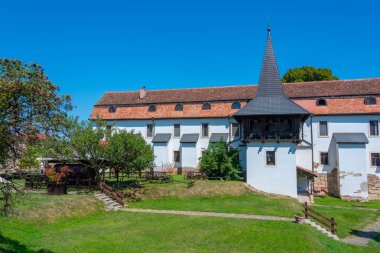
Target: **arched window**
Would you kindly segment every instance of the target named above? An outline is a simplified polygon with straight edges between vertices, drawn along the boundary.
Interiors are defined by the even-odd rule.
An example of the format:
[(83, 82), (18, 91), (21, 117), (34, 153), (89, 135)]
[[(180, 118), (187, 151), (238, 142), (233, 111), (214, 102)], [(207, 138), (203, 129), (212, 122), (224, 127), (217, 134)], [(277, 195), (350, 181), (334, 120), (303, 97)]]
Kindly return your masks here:
[(241, 107), (240, 102), (233, 102), (231, 108), (234, 109), (240, 109)]
[(183, 105), (181, 104), (176, 104), (175, 109), (175, 111), (183, 111)]
[(204, 103), (202, 106), (202, 110), (210, 110), (211, 108), (211, 104), (209, 103)]
[(327, 106), (327, 102), (326, 99), (324, 99), (320, 98), (322, 99), (317, 99), (316, 104), (318, 106)]
[(150, 105), (148, 109), (149, 112), (155, 112), (156, 110), (156, 106), (154, 105)]
[(116, 111), (116, 106), (111, 106), (108, 108), (108, 112), (111, 113), (115, 113)]
[(367, 105), (376, 105), (377, 103), (376, 98), (374, 97), (366, 97), (364, 101), (364, 104)]

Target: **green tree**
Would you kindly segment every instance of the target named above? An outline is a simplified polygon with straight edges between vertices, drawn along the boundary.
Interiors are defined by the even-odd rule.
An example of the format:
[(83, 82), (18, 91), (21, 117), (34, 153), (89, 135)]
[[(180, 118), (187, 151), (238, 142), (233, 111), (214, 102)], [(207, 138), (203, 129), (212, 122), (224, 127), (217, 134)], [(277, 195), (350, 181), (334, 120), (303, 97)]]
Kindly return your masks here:
[(338, 80), (338, 77), (334, 76), (333, 77), (332, 70), (325, 68), (317, 68), (310, 66), (304, 66), (299, 68), (290, 69), (285, 73), (282, 79), (283, 84), (284, 83), (303, 82), (315, 81), (334, 80)]
[(58, 132), (62, 123), (65, 119), (68, 111), (72, 109), (71, 98), (67, 95), (58, 95), (59, 88), (49, 80), (41, 66), (35, 63), (25, 64), (18, 60), (0, 59), (0, 137), (1, 141), (0, 148), (0, 164), (4, 164), (7, 159), (11, 156), (20, 157), (23, 149), (19, 149), (19, 145), (32, 144), (37, 140), (40, 134), (52, 135)]
[(120, 171), (126, 171), (134, 169), (140, 171), (147, 168), (152, 168), (154, 160), (154, 155), (152, 147), (148, 144), (140, 134), (137, 134), (133, 131), (129, 132), (124, 130), (118, 130), (113, 133), (107, 140), (106, 148), (105, 157), (115, 171), (116, 172), (117, 182), (118, 180), (118, 176)]
[(77, 118), (67, 118), (62, 128), (61, 134), (48, 137), (43, 145), (43, 156), (64, 159), (69, 160), (67, 161), (82, 163), (104, 173), (107, 165), (106, 156), (105, 152), (107, 143), (106, 140), (110, 134), (107, 131), (105, 122), (98, 119), (95, 122), (91, 121), (83, 121), (79, 122)]
[[(33, 145), (39, 141), (41, 134), (51, 136), (58, 133), (63, 122), (67, 116), (67, 112), (72, 109), (71, 98), (66, 95), (58, 95), (59, 87), (49, 80), (41, 66), (35, 63), (25, 64), (18, 60), (0, 59), (0, 169), (5, 166), (11, 166), (15, 163), (9, 163), (9, 159), (21, 159), (25, 151), (25, 144), (31, 150)], [(0, 184), (0, 212), (6, 215), (12, 210), (12, 206), (20, 190), (7, 174), (6, 177), (9, 182)], [(36, 160), (24, 158), (23, 163), (25, 166), (29, 163), (33, 164)]]
[(40, 158), (42, 154), (41, 152), (41, 148), (40, 145), (42, 144), (37, 142), (36, 144), (32, 145), (27, 145), (25, 149), (26, 149), (22, 156), (22, 157), (19, 162), (19, 167), (22, 169), (37, 169), (39, 166), (39, 162), (36, 158)]
[(209, 148), (205, 151), (200, 161), (200, 168), (201, 172), (205, 172), (209, 177), (226, 177), (233, 180), (242, 180), (242, 173), (240, 164), (239, 159), (239, 151), (235, 149), (229, 149), (225, 142), (220, 141), (216, 143), (211, 144)]

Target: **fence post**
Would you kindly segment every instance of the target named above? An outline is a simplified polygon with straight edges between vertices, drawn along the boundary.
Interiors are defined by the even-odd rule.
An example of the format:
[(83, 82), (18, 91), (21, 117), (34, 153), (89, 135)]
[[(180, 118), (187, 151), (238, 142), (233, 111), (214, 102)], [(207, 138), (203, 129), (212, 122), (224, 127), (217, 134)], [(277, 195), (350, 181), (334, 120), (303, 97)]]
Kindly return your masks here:
[(305, 218), (308, 218), (308, 213), (307, 206), (307, 202), (304, 203), (305, 213)]
[[(334, 229), (335, 227), (333, 226), (335, 226), (334, 222), (335, 223), (333, 216), (332, 218), (331, 216), (331, 225)], [(335, 234), (335, 230), (333, 229), (331, 229), (331, 233), (334, 234)]]

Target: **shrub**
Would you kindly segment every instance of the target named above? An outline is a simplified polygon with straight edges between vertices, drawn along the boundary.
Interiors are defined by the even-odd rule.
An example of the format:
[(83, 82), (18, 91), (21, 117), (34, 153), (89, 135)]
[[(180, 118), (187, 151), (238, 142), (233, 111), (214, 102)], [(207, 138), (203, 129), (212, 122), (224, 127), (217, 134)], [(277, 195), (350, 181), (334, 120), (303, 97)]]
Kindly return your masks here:
[(48, 178), (50, 182), (55, 182), (57, 183), (62, 181), (73, 172), (67, 167), (69, 166), (63, 166), (60, 170), (60, 172), (56, 172), (53, 167), (50, 166), (50, 167), (45, 170), (45, 174)]
[(218, 142), (210, 145), (208, 149), (204, 153), (200, 161), (200, 168), (201, 172), (205, 172), (209, 177), (226, 177), (232, 180), (242, 180), (242, 172), (239, 160), (239, 151), (235, 149), (230, 148), (223, 142)]

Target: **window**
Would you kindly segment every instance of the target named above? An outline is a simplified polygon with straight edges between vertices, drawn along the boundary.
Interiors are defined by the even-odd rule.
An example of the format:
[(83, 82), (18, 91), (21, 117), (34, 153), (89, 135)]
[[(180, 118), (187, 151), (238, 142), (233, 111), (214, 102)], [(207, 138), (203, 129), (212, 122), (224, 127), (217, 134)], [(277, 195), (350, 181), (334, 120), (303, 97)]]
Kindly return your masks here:
[(231, 137), (233, 138), (237, 137), (235, 138), (238, 138), (240, 134), (239, 128), (239, 124), (237, 123), (232, 123), (231, 126)]
[(148, 124), (147, 127), (147, 137), (153, 137), (154, 133), (154, 125), (152, 124)]
[(318, 106), (327, 106), (327, 102), (326, 99), (317, 99), (316, 104)]
[(181, 104), (176, 104), (175, 109), (175, 111), (183, 111), (183, 105)]
[(116, 107), (115, 106), (111, 106), (108, 108), (108, 112), (111, 113), (115, 113), (116, 111)]
[(376, 166), (376, 167), (380, 166), (380, 153), (371, 153), (371, 166)]
[(174, 137), (180, 137), (180, 124), (174, 124)]
[(322, 136), (328, 136), (328, 128), (327, 121), (320, 121), (319, 124), (319, 135)]
[(211, 104), (209, 103), (204, 103), (202, 106), (202, 110), (210, 110), (211, 108)]
[(377, 103), (376, 98), (374, 97), (366, 97), (364, 100), (364, 104), (367, 105), (376, 105)]
[(209, 127), (207, 123), (203, 123), (205, 124), (202, 124), (202, 137), (208, 137), (209, 133), (209, 129), (208, 129)]
[(275, 151), (266, 151), (266, 165), (273, 166), (275, 166)]
[(369, 122), (370, 126), (370, 136), (377, 136), (379, 135), (379, 131), (378, 122), (377, 120), (372, 120)]
[(156, 110), (156, 106), (154, 105), (150, 105), (148, 109), (149, 112), (155, 112)]
[(320, 155), (320, 164), (323, 165), (328, 165), (329, 163), (328, 156), (328, 152), (321, 152)]
[(174, 162), (180, 162), (181, 158), (180, 160), (180, 151), (174, 151), (174, 155), (173, 153), (174, 157)]
[(232, 105), (232, 107), (230, 108), (235, 109), (240, 109), (241, 107), (240, 102), (233, 102)]

